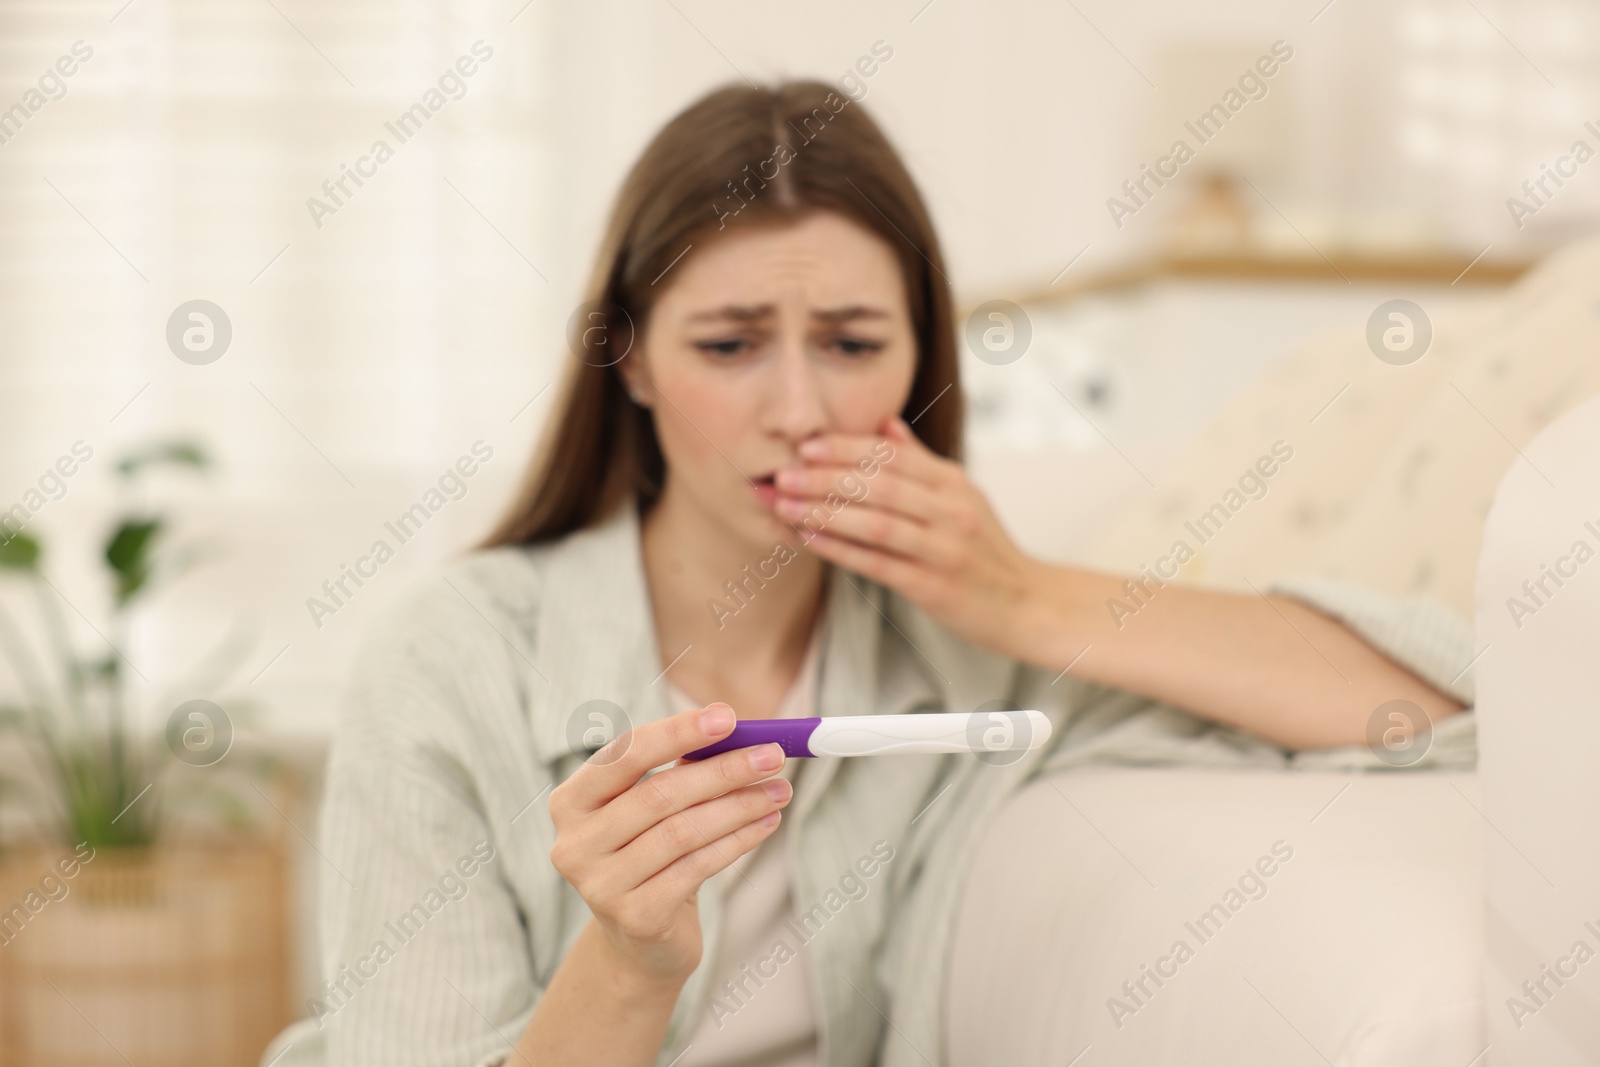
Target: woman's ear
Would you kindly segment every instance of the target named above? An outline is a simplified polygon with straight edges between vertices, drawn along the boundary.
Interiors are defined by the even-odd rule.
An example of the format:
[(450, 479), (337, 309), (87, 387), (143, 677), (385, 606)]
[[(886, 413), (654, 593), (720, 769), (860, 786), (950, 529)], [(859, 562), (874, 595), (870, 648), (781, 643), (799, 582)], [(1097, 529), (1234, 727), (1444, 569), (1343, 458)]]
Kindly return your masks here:
[(616, 369), (629, 396), (639, 406), (648, 407), (651, 394), (647, 371), (643, 366), (641, 360), (626, 357), (616, 365)]

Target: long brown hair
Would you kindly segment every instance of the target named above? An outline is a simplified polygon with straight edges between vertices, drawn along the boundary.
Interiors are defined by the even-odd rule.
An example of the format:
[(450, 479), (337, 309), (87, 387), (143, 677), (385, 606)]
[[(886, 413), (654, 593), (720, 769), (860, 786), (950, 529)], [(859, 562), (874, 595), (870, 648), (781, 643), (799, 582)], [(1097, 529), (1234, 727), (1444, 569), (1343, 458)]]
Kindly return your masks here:
[(708, 242), (728, 226), (794, 221), (816, 210), (834, 211), (882, 237), (898, 255), (917, 349), (917, 368), (902, 416), (932, 452), (959, 460), (963, 417), (951, 296), (940, 249), (928, 212), (901, 158), (860, 104), (818, 81), (802, 79), (767, 88), (733, 85), (714, 91), (678, 114), (656, 135), (630, 171), (619, 193), (581, 306), (568, 327), (573, 359), (564, 376), (555, 413), (545, 426), (538, 452), (512, 506), (480, 548), (550, 541), (603, 520), (631, 491), (646, 510), (661, 493), (666, 469), (649, 410), (630, 400), (616, 364), (644, 331), (662, 277), (692, 245)]

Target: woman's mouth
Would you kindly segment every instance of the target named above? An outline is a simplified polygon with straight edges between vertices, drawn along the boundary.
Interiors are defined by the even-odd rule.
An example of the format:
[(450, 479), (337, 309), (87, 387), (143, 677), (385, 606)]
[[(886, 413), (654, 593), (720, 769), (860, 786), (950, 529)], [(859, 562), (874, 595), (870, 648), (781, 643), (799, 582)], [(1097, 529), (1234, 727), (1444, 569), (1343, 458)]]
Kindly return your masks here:
[(751, 479), (752, 490), (759, 502), (768, 510), (773, 510), (779, 494), (775, 484), (775, 478), (773, 472)]

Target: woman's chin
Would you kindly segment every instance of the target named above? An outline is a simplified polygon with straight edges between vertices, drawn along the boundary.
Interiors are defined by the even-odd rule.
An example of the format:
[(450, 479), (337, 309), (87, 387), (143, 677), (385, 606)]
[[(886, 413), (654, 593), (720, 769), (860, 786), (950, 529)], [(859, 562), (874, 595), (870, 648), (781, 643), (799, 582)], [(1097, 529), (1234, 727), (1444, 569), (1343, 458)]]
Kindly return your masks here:
[(794, 525), (780, 515), (774, 510), (764, 508), (760, 521), (762, 536), (769, 541), (774, 538), (780, 538), (798, 544), (801, 536)]
[(786, 519), (771, 508), (762, 508), (756, 522), (760, 540), (769, 547), (775, 541), (783, 541), (803, 553), (808, 552), (807, 543), (809, 536), (805, 528)]

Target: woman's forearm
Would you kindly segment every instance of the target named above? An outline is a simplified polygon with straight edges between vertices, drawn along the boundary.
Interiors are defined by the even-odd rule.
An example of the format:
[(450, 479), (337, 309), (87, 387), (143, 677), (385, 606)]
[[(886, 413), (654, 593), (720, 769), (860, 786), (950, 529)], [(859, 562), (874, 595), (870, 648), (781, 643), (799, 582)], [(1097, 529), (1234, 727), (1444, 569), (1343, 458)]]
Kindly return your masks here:
[(508, 1064), (536, 1067), (647, 1067), (657, 1059), (684, 980), (669, 981), (644, 975), (613, 950), (603, 929), (591, 919), (555, 972)]
[[(1314, 748), (1363, 742), (1369, 717), (1382, 703), (1399, 698), (1412, 701), (1434, 721), (1461, 710), (1461, 705), (1382, 654), (1342, 624), (1292, 599), (1206, 590), (1174, 584), (1136, 586), (1131, 597), (1122, 578), (1069, 567), (1039, 565), (1033, 609), (1024, 614), (1029, 635), (1022, 637), (1028, 663), (1057, 670), (1071, 663), (1072, 676), (1123, 689), (1256, 733), (1288, 748)], [(1107, 604), (1115, 599), (1126, 607), (1114, 612)]]

